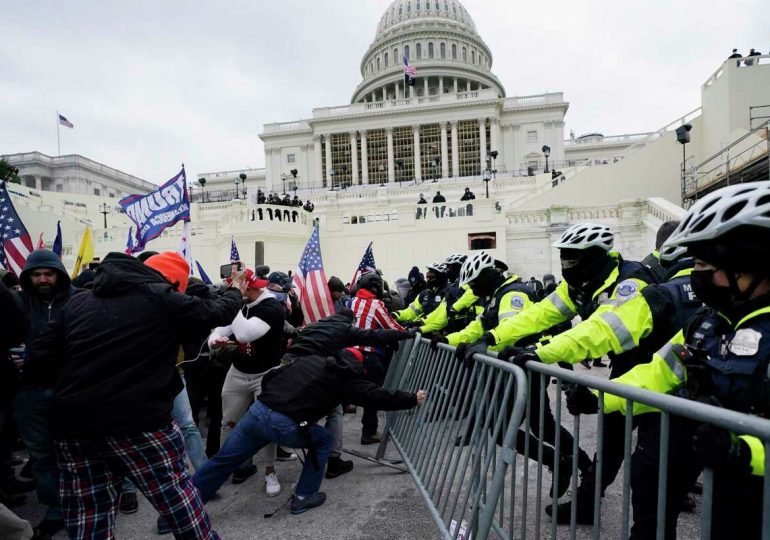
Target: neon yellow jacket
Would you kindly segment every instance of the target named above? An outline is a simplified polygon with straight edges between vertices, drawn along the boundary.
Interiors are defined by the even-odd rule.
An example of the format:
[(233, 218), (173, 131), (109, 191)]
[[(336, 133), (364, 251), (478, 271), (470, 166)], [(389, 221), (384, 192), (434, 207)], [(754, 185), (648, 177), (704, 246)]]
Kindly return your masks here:
[[(535, 352), (542, 362), (548, 364), (558, 362), (577, 363), (586, 359), (599, 358), (609, 353), (621, 354), (638, 347), (641, 341), (653, 332), (655, 322), (648, 300), (639, 292), (646, 284), (640, 280), (632, 278), (619, 283), (608, 300), (598, 306), (592, 315), (571, 329), (554, 337), (547, 343), (538, 348)], [(689, 275), (693, 269), (687, 268), (676, 273), (671, 279)], [(672, 334), (677, 328), (671, 328)]]
[[(524, 292), (520, 290), (512, 290), (504, 294), (497, 305), (498, 329), (504, 321), (510, 320), (534, 305), (529, 296)], [(472, 343), (478, 340), (484, 333), (489, 332), (494, 333), (494, 329), (490, 330), (484, 330), (480, 314), (476, 319), (463, 329), (463, 330), (449, 334), (447, 338), (449, 345), (455, 346), (461, 343)], [(517, 276), (513, 275), (504, 281), (496, 291), (500, 291), (504, 287), (519, 280)], [(489, 348), (492, 350), (500, 350), (505, 346), (501, 344)]]
[[(446, 327), (449, 323), (446, 300), (443, 300), (438, 307), (425, 318), (423, 324), (419, 329), (420, 334), (424, 334), (437, 331)], [(478, 301), (478, 297), (472, 292), (468, 285), (461, 286), (465, 291), (461, 297), (456, 300), (452, 307), (455, 312), (461, 312), (472, 307)], [(480, 306), (477, 311), (481, 312)]]
[[(651, 363), (638, 365), (613, 381), (660, 393), (669, 393), (678, 389), (686, 383), (687, 377), (686, 367), (675, 354), (674, 346), (678, 344), (685, 344), (684, 331), (680, 331), (654, 355)], [(763, 476), (765, 468), (765, 456), (764, 445), (759, 438), (748, 435), (739, 435), (739, 438), (745, 441), (751, 450), (751, 466), (753, 475)], [(604, 395), (604, 412), (621, 411), (625, 413), (627, 406), (627, 399), (609, 394)], [(744, 323), (761, 314), (770, 313), (770, 307), (765, 307), (746, 316), (733, 327), (737, 329)], [(633, 406), (633, 415), (656, 411), (658, 409), (634, 401)]]
[[(503, 320), (498, 327), (491, 332), (495, 338), (495, 345), (514, 345), (522, 338), (545, 331), (555, 325), (572, 319), (578, 314), (578, 310), (570, 294), (570, 289), (565, 281), (562, 281), (550, 295), (516, 317)], [(608, 302), (617, 303), (625, 300), (625, 293), (630, 297), (646, 286), (646, 282), (637, 278), (629, 278), (617, 284), (620, 273), (619, 266), (615, 266), (605, 281), (592, 295), (592, 299), (601, 304)], [(547, 360), (542, 360), (549, 363), (561, 360), (555, 355), (565, 353), (574, 342), (588, 340), (588, 349), (597, 346), (590, 343), (594, 338), (590, 332), (604, 323), (605, 329), (612, 317), (610, 314), (605, 319), (595, 320), (589, 325), (577, 330), (582, 324), (572, 329), (569, 337), (560, 341), (546, 353)], [(624, 294), (621, 297), (621, 288)], [(617, 258), (617, 254), (611, 254)]]
[[(407, 308), (401, 310), (394, 313), (394, 318), (399, 322), (408, 322), (420, 320), (423, 316), (425, 309), (420, 300), (423, 296), (424, 291), (422, 291)], [(428, 289), (428, 292), (433, 296), (440, 297), (445, 293), (443, 288), (437, 292), (433, 289)]]

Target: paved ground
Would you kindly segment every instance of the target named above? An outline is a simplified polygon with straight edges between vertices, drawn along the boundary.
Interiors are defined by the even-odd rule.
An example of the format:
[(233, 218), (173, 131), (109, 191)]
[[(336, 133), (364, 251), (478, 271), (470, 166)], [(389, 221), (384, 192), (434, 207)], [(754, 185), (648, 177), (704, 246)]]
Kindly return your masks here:
[[(225, 484), (220, 491), (221, 496), (207, 504), (207, 510), (217, 531), (225, 539), (279, 539), (283, 540), (308, 539), (370, 540), (388, 538), (438, 538), (437, 531), (409, 475), (352, 456), (343, 456), (354, 461), (355, 466), (352, 472), (331, 480), (324, 480), (322, 488), (328, 495), (327, 502), (322, 506), (298, 516), (291, 515), (287, 506), (279, 511), (270, 519), (264, 519), (263, 514), (273, 511), (287, 501), (293, 483), (297, 481), (301, 468), (299, 461), (278, 463), (277, 468), (284, 492), (274, 498), (266, 497), (260, 472), (242, 485)], [(157, 515), (146, 500), (140, 496), (140, 511), (130, 516), (118, 514), (116, 536), (122, 539), (146, 539), (161, 538), (155, 531)], [(345, 447), (373, 453), (377, 446), (362, 447), (359, 443), (361, 408), (357, 416), (345, 415)], [(34, 503), (13, 510), (34, 524), (42, 518), (41, 508)], [(59, 534), (56, 539), (64, 539), (67, 535)], [(34, 502), (34, 493), (30, 498)]]

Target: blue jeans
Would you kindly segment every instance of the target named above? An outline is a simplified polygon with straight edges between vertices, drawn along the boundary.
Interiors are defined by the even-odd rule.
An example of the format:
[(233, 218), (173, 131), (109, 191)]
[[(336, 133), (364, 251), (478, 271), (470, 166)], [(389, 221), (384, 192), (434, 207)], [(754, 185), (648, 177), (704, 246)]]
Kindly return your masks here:
[[(184, 439), (186, 453), (195, 471), (200, 470), (203, 465), (207, 462), (207, 458), (199, 430), (194, 420), (186, 387), (176, 396), (173, 404), (172, 413), (172, 417), (182, 432)], [(122, 493), (136, 493), (136, 488), (127, 477), (123, 482)]]
[(20, 391), (14, 399), (13, 412), (16, 419), (19, 431), (32, 461), (31, 471), (36, 483), (36, 490), (39, 502), (48, 506), (44, 519), (54, 520), (62, 518), (61, 505), (59, 494), (59, 473), (52, 434), (49, 425), (50, 403), (53, 391), (33, 388), (28, 388)]
[[(200, 490), (204, 502), (209, 500), (239, 465), (269, 443), (275, 443), (292, 448), (308, 448), (308, 443), (296, 422), (287, 416), (271, 409), (257, 399), (251, 406), (230, 434), (219, 452), (208, 461), (193, 477), (193, 483)], [(319, 491), (332, 443), (332, 435), (326, 429), (314, 424), (309, 428), (309, 435), (315, 449), (317, 469), (310, 458), (306, 460), (294, 493), (302, 497), (311, 495)]]

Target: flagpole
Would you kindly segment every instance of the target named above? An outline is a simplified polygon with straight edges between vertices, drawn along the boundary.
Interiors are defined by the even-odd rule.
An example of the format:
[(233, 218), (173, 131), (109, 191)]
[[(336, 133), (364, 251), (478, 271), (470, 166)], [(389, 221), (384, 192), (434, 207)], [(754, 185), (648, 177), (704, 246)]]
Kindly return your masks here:
[(60, 146), (60, 130), (59, 113), (57, 109), (56, 114), (57, 135), (57, 138), (58, 156), (60, 157), (61, 153)]

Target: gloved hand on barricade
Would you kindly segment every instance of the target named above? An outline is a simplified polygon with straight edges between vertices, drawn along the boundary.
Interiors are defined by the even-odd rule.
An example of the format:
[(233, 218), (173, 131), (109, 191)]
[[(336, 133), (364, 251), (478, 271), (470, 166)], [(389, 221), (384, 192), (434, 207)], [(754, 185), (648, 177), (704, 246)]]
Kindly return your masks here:
[(438, 350), (438, 344), (441, 343), (447, 344), (448, 342), (447, 338), (436, 332), (431, 338), (430, 345), (431, 350), (435, 352)]
[(471, 368), (474, 362), (473, 357), (476, 354), (486, 354), (488, 347), (494, 344), (494, 336), (488, 333), (484, 333), (480, 339), (475, 342), (470, 344), (466, 343), (462, 343), (457, 346), (455, 354), (456, 358), (464, 363), (466, 367)]
[(708, 424), (704, 424), (697, 428), (692, 444), (696, 459), (700, 465), (717, 470), (733, 472), (746, 475), (751, 474), (751, 450), (747, 443), (734, 434), (720, 427)]
[(567, 408), (570, 413), (575, 416), (582, 414), (597, 414), (599, 409), (598, 397), (586, 387), (581, 385), (573, 384), (568, 387), (565, 392), (566, 398)]
[(531, 361), (540, 362), (539, 357), (535, 354), (534, 349), (529, 347), (525, 348), (513, 346), (507, 346), (498, 353), (498, 359), (499, 359), (513, 363), (522, 369), (526, 369), (526, 362)]

